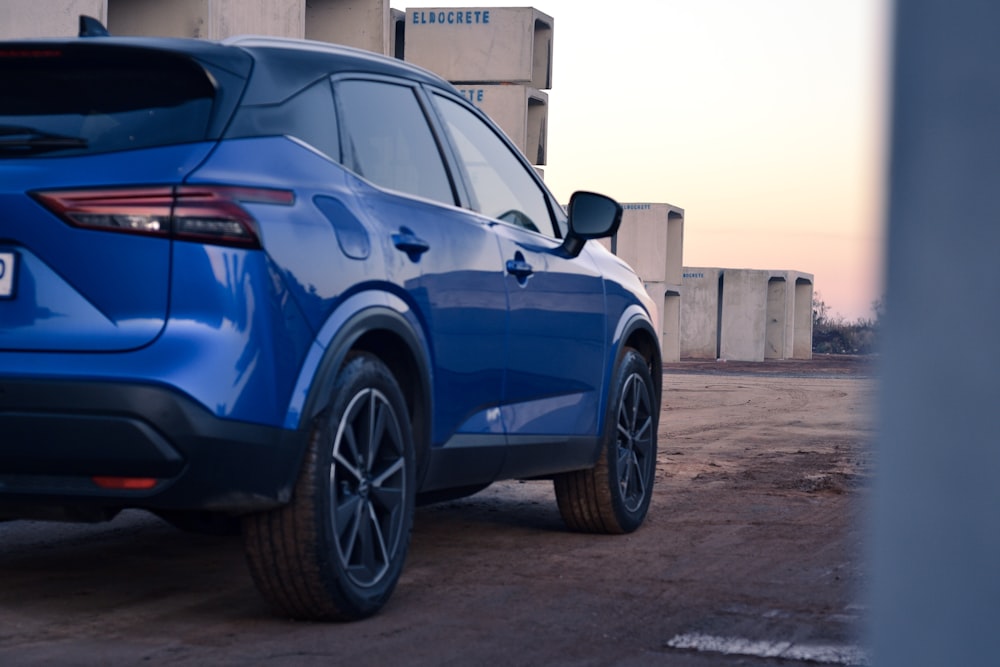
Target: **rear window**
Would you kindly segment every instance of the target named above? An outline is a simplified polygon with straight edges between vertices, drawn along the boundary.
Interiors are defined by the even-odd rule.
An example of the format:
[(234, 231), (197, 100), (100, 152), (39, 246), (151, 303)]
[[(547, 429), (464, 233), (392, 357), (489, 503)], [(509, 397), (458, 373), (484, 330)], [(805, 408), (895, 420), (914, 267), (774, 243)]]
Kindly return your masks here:
[(59, 156), (109, 152), (205, 140), (215, 94), (214, 86), (205, 71), (191, 60), (174, 54), (137, 50), (104, 50), (91, 54), (67, 54), (60, 50), (0, 50), (0, 158), (31, 156)]

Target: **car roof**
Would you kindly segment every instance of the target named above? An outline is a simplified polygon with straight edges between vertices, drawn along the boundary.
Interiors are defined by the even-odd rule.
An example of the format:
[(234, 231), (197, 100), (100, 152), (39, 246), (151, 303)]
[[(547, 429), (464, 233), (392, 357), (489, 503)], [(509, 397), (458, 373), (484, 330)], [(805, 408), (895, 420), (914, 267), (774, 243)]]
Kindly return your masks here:
[(321, 77), (331, 73), (354, 72), (398, 77), (448, 90), (454, 90), (451, 84), (430, 71), (394, 58), (347, 46), (315, 41), (259, 36), (237, 36), (221, 42), (221, 46), (242, 49), (251, 55), (257, 64), (242, 104), (260, 104), (275, 103)]
[(112, 53), (118, 50), (149, 50), (189, 56), (205, 65), (230, 72), (250, 82), (243, 96), (243, 104), (272, 104), (280, 102), (307, 85), (327, 75), (342, 72), (364, 73), (403, 78), (455, 92), (452, 85), (432, 72), (397, 59), (356, 48), (316, 41), (252, 35), (242, 35), (219, 41), (185, 38), (161, 37), (126, 37), (112, 36), (0, 41), (0, 52), (19, 53), (29, 49), (57, 49), (69, 56), (90, 52)]

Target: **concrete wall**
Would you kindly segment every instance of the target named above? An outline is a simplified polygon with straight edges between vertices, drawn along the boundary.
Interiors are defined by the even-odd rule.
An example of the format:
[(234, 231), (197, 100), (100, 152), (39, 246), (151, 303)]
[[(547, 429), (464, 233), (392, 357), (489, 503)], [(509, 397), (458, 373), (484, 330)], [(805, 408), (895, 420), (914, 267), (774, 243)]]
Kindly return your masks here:
[(0, 39), (25, 39), (32, 38), (77, 36), (79, 28), (79, 18), (81, 14), (91, 16), (105, 23), (107, 18), (106, 0), (61, 0), (57, 2), (40, 2), (36, 0), (0, 0)]
[(787, 271), (685, 267), (683, 271), (680, 335), (680, 358), (761, 361), (767, 359), (808, 359), (812, 357), (812, 310), (813, 276), (796, 271)]
[(554, 19), (531, 7), (503, 8), (499, 7), (427, 8), (408, 8), (405, 35), (405, 50), (406, 60), (430, 69), (453, 83), (514, 83), (542, 90), (552, 88), (552, 49)]

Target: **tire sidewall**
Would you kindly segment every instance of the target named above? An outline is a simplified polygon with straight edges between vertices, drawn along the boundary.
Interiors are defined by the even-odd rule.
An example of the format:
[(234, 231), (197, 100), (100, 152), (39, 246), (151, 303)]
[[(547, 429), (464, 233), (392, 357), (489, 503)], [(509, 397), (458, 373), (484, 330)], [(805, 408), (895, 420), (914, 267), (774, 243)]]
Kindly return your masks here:
[[(644, 358), (636, 351), (627, 347), (623, 353), (615, 372), (613, 390), (607, 411), (602, 455), (607, 463), (607, 483), (611, 493), (612, 508), (616, 521), (623, 532), (632, 532), (642, 524), (649, 509), (655, 478), (655, 462), (657, 451), (658, 403), (655, 399), (655, 386)], [(619, 483), (618, 438), (618, 415), (628, 380), (636, 374), (643, 384), (648, 395), (650, 415), (652, 419), (652, 441), (649, 456), (651, 462), (647, 464), (646, 491), (641, 503), (633, 510), (628, 509)]]
[[(316, 499), (315, 528), (317, 536), (317, 557), (328, 593), (338, 601), (338, 606), (350, 610), (351, 617), (362, 618), (377, 612), (389, 599), (401, 574), (408, 549), (412, 528), (415, 503), (415, 458), (410, 420), (403, 395), (395, 379), (385, 365), (374, 356), (363, 354), (348, 358), (338, 375), (330, 403), (317, 417), (316, 427), (320, 429), (313, 483), (318, 492)], [(374, 389), (382, 393), (395, 413), (404, 446), (405, 468), (405, 509), (399, 536), (387, 570), (377, 582), (367, 586), (360, 585), (349, 577), (342, 566), (332, 519), (332, 498), (336, 492), (331, 487), (331, 466), (333, 462), (335, 438), (345, 414), (354, 398), (366, 389)]]

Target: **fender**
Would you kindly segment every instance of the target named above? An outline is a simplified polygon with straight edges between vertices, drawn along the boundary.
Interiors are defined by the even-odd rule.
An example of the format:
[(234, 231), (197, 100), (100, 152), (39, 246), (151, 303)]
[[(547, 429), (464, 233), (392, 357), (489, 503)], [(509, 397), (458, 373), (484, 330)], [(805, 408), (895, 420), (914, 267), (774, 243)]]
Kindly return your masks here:
[(327, 320), (317, 335), (301, 367), (285, 418), (285, 427), (292, 429), (307, 429), (311, 421), (329, 400), (333, 380), (346, 355), (365, 334), (374, 331), (390, 331), (405, 343), (415, 363), (419, 388), (416, 399), (419, 408), (426, 417), (420, 438), (424, 442), (429, 442), (432, 371), (430, 367), (427, 338), (415, 313), (406, 302), (397, 296), (381, 290), (370, 290), (353, 295), (344, 301)]
[(637, 304), (632, 304), (625, 309), (620, 316), (611, 340), (612, 352), (612, 357), (617, 364), (620, 351), (626, 341), (639, 329), (645, 330), (656, 343), (652, 355), (655, 359), (650, 361), (660, 362), (661, 356), (660, 346), (654, 326), (650, 321), (647, 311)]
[[(620, 316), (611, 340), (611, 348), (609, 356), (609, 364), (605, 371), (603, 404), (607, 405), (611, 379), (614, 372), (621, 360), (626, 344), (637, 333), (641, 332), (650, 344), (639, 351), (648, 357), (650, 366), (652, 370), (652, 377), (656, 390), (657, 409), (659, 408), (662, 385), (662, 372), (654, 372), (662, 367), (662, 355), (658, 336), (654, 327), (650, 321), (647, 311), (636, 303), (627, 307)], [(604, 425), (602, 420), (602, 430)]]

